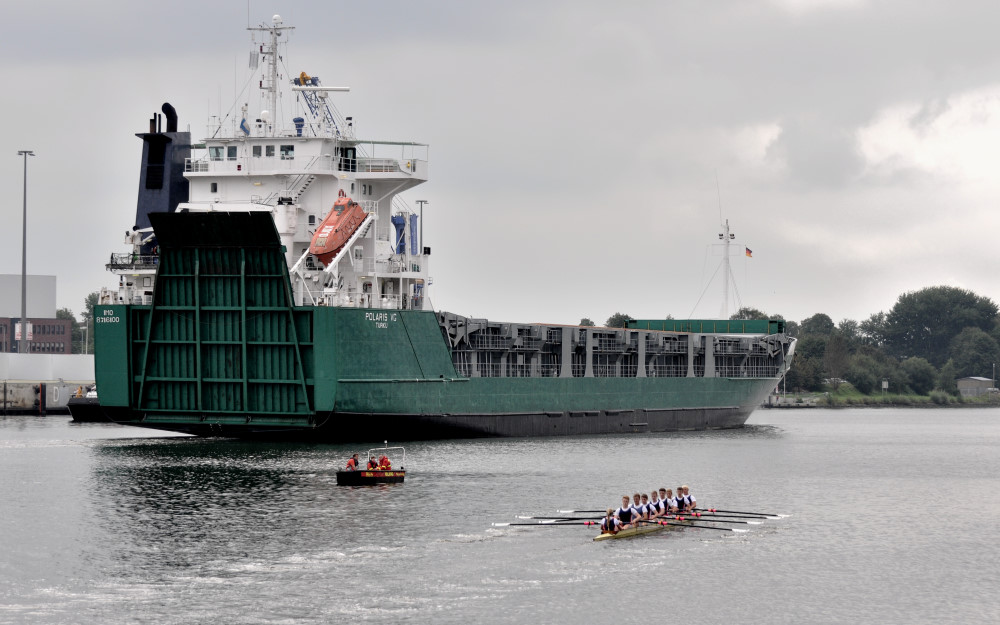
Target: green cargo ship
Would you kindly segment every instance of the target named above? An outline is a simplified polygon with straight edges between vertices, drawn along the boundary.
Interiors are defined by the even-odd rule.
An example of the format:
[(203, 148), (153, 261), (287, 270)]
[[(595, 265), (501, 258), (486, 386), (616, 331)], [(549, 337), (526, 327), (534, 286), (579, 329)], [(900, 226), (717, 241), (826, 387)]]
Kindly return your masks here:
[(176, 112), (165, 104), (166, 132), (156, 115), (145, 133), (136, 222), (129, 239), (132, 252), (112, 255), (107, 268), (120, 276), (118, 291), (104, 289), (94, 313), (97, 381), (102, 412), (118, 423), (201, 435), (337, 441), (495, 436), (538, 436), (739, 428), (776, 386), (791, 363), (795, 343), (780, 321), (630, 320), (625, 328), (505, 323), (435, 311), (428, 298), (430, 249), (423, 242), (419, 215), (397, 195), (427, 179), (426, 158), (411, 151), (421, 144), (393, 143), (403, 157), (375, 157), (386, 142), (362, 142), (328, 100), (333, 89), (303, 72), (289, 82), (302, 112), (285, 128), (268, 112), (279, 110), (279, 45), (290, 29), (276, 16), (273, 24), (249, 30), (265, 39), (254, 43), (251, 68), (263, 67), (260, 106), (255, 115), (244, 106), (229, 128), (220, 123), (204, 144), (192, 145), (189, 133), (177, 131)]

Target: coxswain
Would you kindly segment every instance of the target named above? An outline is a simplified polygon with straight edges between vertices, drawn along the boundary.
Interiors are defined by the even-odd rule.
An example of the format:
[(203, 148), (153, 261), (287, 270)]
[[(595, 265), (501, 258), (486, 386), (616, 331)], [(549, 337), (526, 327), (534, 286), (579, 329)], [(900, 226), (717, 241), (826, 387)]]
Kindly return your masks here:
[(622, 529), (622, 523), (615, 515), (615, 510), (611, 508), (607, 509), (606, 517), (601, 522), (600, 524), (601, 534), (615, 534)]
[(367, 467), (368, 470), (377, 470), (378, 468), (378, 464), (374, 456), (371, 456), (368, 462)]
[(346, 467), (346, 471), (356, 471), (358, 468), (358, 455), (356, 452), (348, 461)]
[(694, 511), (697, 506), (697, 502), (694, 496), (690, 494), (689, 488), (687, 485), (681, 486), (684, 490), (684, 496), (688, 506), (688, 511)]
[(620, 508), (615, 511), (616, 518), (620, 521), (622, 530), (632, 526), (634, 521), (637, 517), (627, 494), (622, 497), (622, 504)]

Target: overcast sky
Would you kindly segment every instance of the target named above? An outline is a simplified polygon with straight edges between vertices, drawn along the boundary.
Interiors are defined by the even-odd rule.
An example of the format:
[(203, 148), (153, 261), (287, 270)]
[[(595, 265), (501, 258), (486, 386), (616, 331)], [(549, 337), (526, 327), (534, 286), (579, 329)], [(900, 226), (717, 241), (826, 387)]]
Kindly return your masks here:
[[(441, 310), (504, 321), (574, 323), (587, 316), (600, 323), (616, 311), (640, 318), (719, 316), (722, 301), (717, 238), (723, 218), (736, 234), (733, 266), (739, 296), (729, 300), (798, 321), (819, 312), (859, 321), (891, 308), (901, 293), (935, 285), (959, 286), (1000, 301), (996, 272), (1000, 226), (1000, 36), (1000, 4), (974, 1), (924, 2), (845, 0), (610, 2), (263, 2), (251, 0), (248, 17), (255, 26), (278, 12), (295, 29), (288, 54), (289, 67), (353, 89), (335, 100), (342, 114), (355, 116), (358, 137), (430, 143), (430, 181), (406, 194), (407, 201), (426, 200), (425, 242), (432, 247), (433, 304)], [(58, 275), (58, 306), (81, 312), (85, 294), (116, 282), (103, 266), (133, 222), (142, 142), (134, 136), (166, 100), (198, 139), (204, 136), (207, 116), (230, 107), (236, 81), (244, 79), (249, 46), (246, 0), (154, 3), (119, 0), (37, 1), (4, 6), (7, 27), (0, 41), (3, 120), (0, 187), (6, 190), (0, 235), (0, 273), (21, 273), (22, 148), (36, 151), (28, 165), (29, 273)]]

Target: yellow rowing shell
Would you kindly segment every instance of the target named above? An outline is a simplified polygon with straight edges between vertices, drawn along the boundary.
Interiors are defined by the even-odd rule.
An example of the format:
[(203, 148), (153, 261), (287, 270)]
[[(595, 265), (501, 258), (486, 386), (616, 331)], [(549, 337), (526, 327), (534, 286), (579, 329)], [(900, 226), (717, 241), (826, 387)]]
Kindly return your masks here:
[(673, 521), (670, 525), (664, 525), (648, 523), (643, 525), (622, 530), (615, 534), (602, 534), (594, 537), (593, 541), (601, 541), (611, 539), (615, 539), (626, 538), (673, 529), (679, 526), (672, 523), (686, 523)]

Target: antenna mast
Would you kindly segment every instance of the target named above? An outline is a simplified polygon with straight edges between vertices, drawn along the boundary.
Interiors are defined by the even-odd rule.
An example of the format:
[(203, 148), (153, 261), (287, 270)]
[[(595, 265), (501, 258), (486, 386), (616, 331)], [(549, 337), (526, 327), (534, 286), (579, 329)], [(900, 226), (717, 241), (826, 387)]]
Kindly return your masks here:
[(723, 293), (721, 313), (721, 319), (729, 319), (728, 297), (729, 295), (730, 267), (730, 260), (729, 251), (730, 241), (736, 237), (731, 233), (729, 228), (728, 219), (726, 219), (723, 225), (723, 232), (719, 234), (719, 238), (724, 241), (723, 250)]
[(260, 88), (268, 94), (270, 107), (268, 111), (271, 120), (263, 120), (270, 126), (268, 135), (273, 135), (273, 130), (277, 121), (276, 112), (278, 89), (278, 40), (283, 31), (295, 29), (294, 27), (283, 26), (281, 16), (276, 14), (272, 18), (273, 25), (248, 28), (248, 30), (254, 31), (267, 32), (269, 36), (269, 42), (261, 47), (260, 52), (267, 60), (267, 72), (260, 84)]

